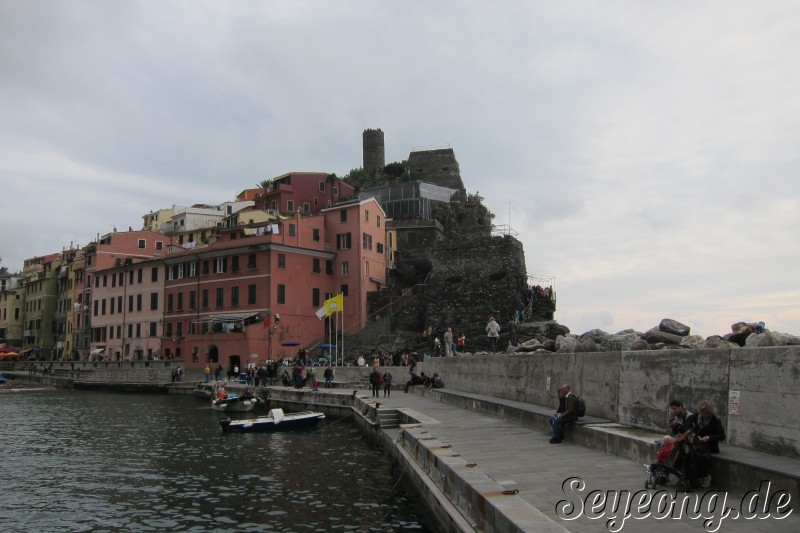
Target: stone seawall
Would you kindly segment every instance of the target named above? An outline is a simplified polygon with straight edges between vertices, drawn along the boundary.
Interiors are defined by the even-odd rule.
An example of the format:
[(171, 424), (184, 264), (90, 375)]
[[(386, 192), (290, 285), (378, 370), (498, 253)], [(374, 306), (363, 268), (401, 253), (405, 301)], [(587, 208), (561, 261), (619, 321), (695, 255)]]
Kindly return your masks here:
[(665, 431), (670, 399), (680, 399), (691, 409), (701, 400), (707, 399), (713, 402), (726, 430), (727, 444), (791, 458), (800, 458), (800, 415), (795, 407), (800, 401), (800, 346), (764, 348), (563, 354), (559, 353), (542, 353), (519, 355), (489, 355), (429, 359), (418, 367), (427, 374), (438, 372), (443, 378), (446, 386), (457, 390), (547, 406), (557, 406), (556, 390), (561, 383), (570, 383), (574, 392), (586, 400), (588, 414), (650, 431)]

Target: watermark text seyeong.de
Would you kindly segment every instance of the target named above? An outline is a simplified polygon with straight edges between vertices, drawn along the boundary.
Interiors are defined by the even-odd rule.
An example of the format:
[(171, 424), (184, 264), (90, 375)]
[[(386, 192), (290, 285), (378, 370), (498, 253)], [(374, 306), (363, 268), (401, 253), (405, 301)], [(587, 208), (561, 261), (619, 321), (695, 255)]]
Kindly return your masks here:
[(563, 520), (573, 520), (583, 517), (593, 520), (606, 520), (606, 528), (612, 532), (620, 532), (629, 520), (641, 520), (649, 518), (660, 520), (702, 520), (704, 529), (710, 532), (718, 531), (724, 520), (783, 519), (792, 514), (791, 496), (786, 490), (775, 490), (769, 480), (762, 481), (758, 489), (747, 492), (740, 501), (730, 502), (726, 491), (688, 492), (672, 492), (661, 490), (653, 492), (646, 490), (633, 491), (623, 490), (588, 490), (585, 482), (579, 477), (571, 477), (562, 482), (562, 490), (566, 498), (556, 503), (556, 513)]

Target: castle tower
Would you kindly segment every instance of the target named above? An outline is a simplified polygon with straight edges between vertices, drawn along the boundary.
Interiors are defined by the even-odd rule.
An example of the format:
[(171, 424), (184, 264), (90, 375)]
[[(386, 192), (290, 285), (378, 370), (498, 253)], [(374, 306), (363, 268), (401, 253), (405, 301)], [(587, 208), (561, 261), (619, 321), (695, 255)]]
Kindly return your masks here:
[(385, 166), (384, 134), (381, 129), (366, 129), (363, 133), (363, 168), (374, 174), (380, 174)]

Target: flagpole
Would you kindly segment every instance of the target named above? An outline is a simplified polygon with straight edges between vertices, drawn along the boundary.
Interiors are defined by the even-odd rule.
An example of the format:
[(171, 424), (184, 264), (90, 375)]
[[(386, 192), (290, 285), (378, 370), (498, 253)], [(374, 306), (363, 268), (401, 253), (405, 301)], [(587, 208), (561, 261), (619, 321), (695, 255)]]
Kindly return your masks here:
[(344, 321), (343, 310), (343, 292), (342, 295), (342, 304), (340, 308), (341, 320), (341, 334), (342, 356), (342, 363), (344, 366), (344, 329), (343, 325)]

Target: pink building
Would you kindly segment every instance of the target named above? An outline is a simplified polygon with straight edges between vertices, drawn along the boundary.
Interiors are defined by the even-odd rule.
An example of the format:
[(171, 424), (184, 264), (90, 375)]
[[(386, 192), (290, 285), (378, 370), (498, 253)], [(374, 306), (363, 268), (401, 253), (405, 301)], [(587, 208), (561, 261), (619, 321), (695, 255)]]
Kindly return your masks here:
[(366, 294), (385, 285), (385, 216), (379, 204), (371, 198), (363, 201), (356, 200), (321, 209), (317, 215), (306, 216), (296, 213), (294, 217), (253, 227), (220, 228), (217, 240), (205, 247), (186, 250), (175, 248), (163, 259), (166, 266), (163, 357), (183, 358), (188, 368), (220, 364), (228, 370), (251, 362), (294, 357), (299, 346), (312, 346), (327, 340), (327, 320), (321, 320), (315, 315), (327, 298), (344, 292), (343, 327), (346, 333), (356, 333), (366, 324)]
[(151, 260), (95, 271), (94, 276), (96, 284), (93, 288), (91, 307), (91, 343), (93, 347), (93, 354), (112, 361), (147, 360), (158, 358), (160, 353), (162, 332), (164, 291), (164, 269), (160, 260)]
[(291, 172), (275, 178), (272, 182), (272, 188), (262, 189), (262, 193), (257, 195), (255, 199), (255, 208), (273, 211), (273, 212), (292, 215), (299, 211), (305, 214), (316, 214), (322, 209), (342, 201), (352, 199), (355, 195), (355, 189), (350, 185), (326, 173), (304, 172)]

